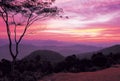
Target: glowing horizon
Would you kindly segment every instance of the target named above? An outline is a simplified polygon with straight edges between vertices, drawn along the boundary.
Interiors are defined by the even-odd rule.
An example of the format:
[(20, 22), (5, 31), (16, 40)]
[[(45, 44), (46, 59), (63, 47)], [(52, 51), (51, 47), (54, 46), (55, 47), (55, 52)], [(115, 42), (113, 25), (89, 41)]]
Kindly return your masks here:
[[(28, 30), (24, 39), (31, 40), (53, 40), (67, 41), (72, 42), (70, 41), (81, 42), (104, 42), (102, 43), (111, 42), (120, 42), (120, 4), (120, 0), (67, 0), (63, 1), (59, 0), (56, 0), (55, 5), (59, 7), (63, 8), (64, 12), (63, 16), (68, 16), (69, 18), (70, 19), (58, 18), (53, 18), (43, 21), (38, 21), (31, 26)], [(7, 37), (6, 32), (6, 28), (2, 26), (4, 26), (4, 25), (3, 21), (0, 18), (0, 39), (6, 39)], [(22, 28), (18, 28), (18, 36), (22, 30)]]

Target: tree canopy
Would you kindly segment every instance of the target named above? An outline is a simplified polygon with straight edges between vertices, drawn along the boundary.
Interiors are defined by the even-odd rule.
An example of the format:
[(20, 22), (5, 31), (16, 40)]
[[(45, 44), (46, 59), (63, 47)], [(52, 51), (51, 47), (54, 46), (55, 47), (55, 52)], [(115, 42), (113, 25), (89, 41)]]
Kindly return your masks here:
[[(0, 16), (3, 20), (5, 23), (8, 37), (9, 41), (9, 47), (10, 53), (13, 59), (15, 60), (19, 52), (19, 45), (25, 34), (27, 30), (34, 22), (38, 20), (43, 19), (57, 15), (59, 16), (59, 12), (63, 12), (61, 11), (63, 10), (55, 6), (51, 6), (54, 1), (56, 0), (0, 0)], [(17, 27), (20, 26), (24, 27), (23, 30), (20, 35), (17, 35)], [(16, 46), (15, 54), (14, 51), (12, 49), (13, 41), (13, 39)], [(11, 27), (9, 26), (13, 26), (14, 27), (14, 31), (11, 31)], [(12, 38), (11, 32), (12, 33), (14, 33), (14, 37)]]

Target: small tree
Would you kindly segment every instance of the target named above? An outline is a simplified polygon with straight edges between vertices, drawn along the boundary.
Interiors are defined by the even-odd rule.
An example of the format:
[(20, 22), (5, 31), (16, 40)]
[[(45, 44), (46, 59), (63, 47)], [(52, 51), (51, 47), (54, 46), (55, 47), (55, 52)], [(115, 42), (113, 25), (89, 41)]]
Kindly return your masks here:
[[(52, 3), (56, 0), (0, 0), (0, 17), (2, 18), (5, 23), (7, 31), (7, 35), (9, 40), (9, 50), (13, 60), (13, 62), (17, 60), (16, 59), (19, 53), (19, 45), (25, 34), (28, 28), (36, 21), (42, 19), (44, 19), (51, 16), (52, 18), (55, 15), (59, 15), (59, 12), (62, 10), (55, 7), (51, 7)], [(21, 35), (18, 35), (17, 32), (17, 28), (21, 26), (22, 27), (24, 27), (22, 33), (21, 31)], [(13, 46), (13, 42), (15, 42), (15, 53), (14, 50), (12, 50)], [(11, 27), (12, 29), (14, 26), (14, 32), (11, 31)], [(14, 37), (13, 37), (11, 33), (14, 33)]]

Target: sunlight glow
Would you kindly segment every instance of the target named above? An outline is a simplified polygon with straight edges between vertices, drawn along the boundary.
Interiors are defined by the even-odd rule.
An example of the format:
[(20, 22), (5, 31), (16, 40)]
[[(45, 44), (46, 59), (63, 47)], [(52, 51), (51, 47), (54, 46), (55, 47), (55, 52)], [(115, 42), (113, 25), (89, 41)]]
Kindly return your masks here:
[[(54, 6), (59, 6), (57, 7), (63, 8), (64, 12), (65, 13), (61, 14), (64, 18), (64, 16), (68, 16), (69, 17), (68, 19), (56, 17), (52, 18), (48, 18), (47, 20), (42, 20), (38, 21), (32, 25), (29, 29), (26, 34), (25, 39), (36, 39), (34, 40), (43, 39), (57, 40), (68, 41), (81, 41), (79, 40), (88, 41), (98, 41), (105, 42), (112, 41), (112, 42), (116, 41), (120, 41), (120, 4), (120, 0), (63, 0), (56, 0), (56, 3), (55, 1)], [(5, 25), (1, 19), (0, 20), (0, 39), (5, 38), (7, 38)], [(19, 27), (17, 36), (18, 35), (22, 32), (23, 28), (24, 27)], [(12, 31), (12, 26), (11, 29)]]

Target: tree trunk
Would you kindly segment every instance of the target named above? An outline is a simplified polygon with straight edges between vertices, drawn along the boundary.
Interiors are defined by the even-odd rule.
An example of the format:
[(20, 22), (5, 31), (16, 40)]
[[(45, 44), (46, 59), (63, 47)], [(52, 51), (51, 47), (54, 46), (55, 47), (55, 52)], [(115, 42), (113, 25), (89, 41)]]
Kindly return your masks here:
[(12, 41), (10, 33), (10, 31), (8, 23), (6, 23), (7, 31), (7, 33), (9, 41), (9, 48), (10, 54), (12, 58), (13, 60), (14, 58), (14, 54), (12, 50)]
[(6, 25), (7, 33), (9, 41), (9, 48), (10, 54), (12, 58), (11, 69), (11, 74), (14, 70), (14, 66), (16, 61), (16, 55), (15, 57), (14, 53), (12, 49), (12, 45), (14, 45), (12, 43), (11, 34), (8, 22), (6, 20)]

